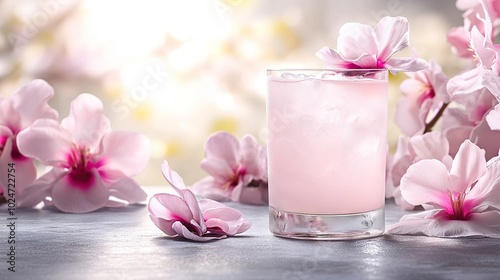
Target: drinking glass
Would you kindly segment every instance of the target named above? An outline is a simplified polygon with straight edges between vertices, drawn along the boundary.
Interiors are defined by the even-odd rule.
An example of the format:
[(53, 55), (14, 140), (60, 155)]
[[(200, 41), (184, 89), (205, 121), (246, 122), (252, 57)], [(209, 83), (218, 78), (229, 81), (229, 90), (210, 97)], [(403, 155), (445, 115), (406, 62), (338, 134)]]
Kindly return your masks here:
[(271, 232), (277, 236), (301, 239), (357, 239), (381, 235), (384, 231), (385, 180), (388, 89), (387, 70), (383, 69), (326, 69), (267, 70), (268, 82), (267, 107), (269, 187), (269, 227)]

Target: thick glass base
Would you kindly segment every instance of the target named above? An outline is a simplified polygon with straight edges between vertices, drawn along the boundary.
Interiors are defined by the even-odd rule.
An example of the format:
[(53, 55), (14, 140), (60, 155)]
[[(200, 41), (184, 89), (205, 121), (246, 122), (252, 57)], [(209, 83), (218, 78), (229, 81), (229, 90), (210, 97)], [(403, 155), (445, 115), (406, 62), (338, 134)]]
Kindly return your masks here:
[(279, 210), (269, 206), (269, 227), (271, 232), (277, 236), (282, 237), (298, 239), (333, 240), (340, 240), (368, 238), (378, 236), (383, 234), (385, 226), (384, 208), (382, 208), (367, 212), (351, 214), (333, 215), (318, 215), (291, 213)]

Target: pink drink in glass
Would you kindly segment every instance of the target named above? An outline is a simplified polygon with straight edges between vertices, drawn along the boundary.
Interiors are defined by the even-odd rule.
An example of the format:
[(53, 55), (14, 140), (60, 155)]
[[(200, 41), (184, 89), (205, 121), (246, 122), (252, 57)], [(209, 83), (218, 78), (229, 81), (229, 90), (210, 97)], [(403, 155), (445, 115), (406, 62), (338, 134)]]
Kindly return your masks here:
[[(377, 70), (373, 72), (356, 70), (352, 71), (308, 70), (283, 71), (268, 72), (268, 102), (267, 106), (268, 124), (269, 203), (272, 210), (277, 211), (282, 215), (287, 214), (319, 218), (323, 215), (330, 217), (354, 215), (381, 209), (383, 218), (385, 180), (387, 117), (387, 71)], [(334, 232), (322, 232), (308, 224), (306, 235), (297, 238), (309, 238), (324, 233), (326, 239), (337, 239)], [(322, 221), (328, 227), (328, 221), (324, 217)]]

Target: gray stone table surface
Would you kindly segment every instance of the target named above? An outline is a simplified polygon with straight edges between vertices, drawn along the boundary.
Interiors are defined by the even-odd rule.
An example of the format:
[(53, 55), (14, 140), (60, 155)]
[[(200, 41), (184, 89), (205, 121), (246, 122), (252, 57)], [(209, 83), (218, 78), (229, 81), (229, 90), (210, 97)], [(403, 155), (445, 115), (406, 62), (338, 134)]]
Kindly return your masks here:
[[(8, 270), (7, 255), (10, 251), (7, 243), (9, 231), (6, 206), (0, 207), (1, 228), (0, 233), (0, 279), (224, 279), (500, 279), (500, 240), (487, 238), (471, 239), (444, 239), (416, 236), (398, 236), (386, 235), (376, 238), (353, 241), (313, 241), (293, 240), (275, 237), (268, 231), (268, 214), (266, 206), (255, 206), (227, 203), (241, 211), (246, 219), (253, 223), (252, 228), (240, 236), (207, 243), (197, 243), (166, 237), (149, 219), (147, 209), (143, 204), (117, 209), (102, 209), (88, 214), (65, 214), (52, 209), (16, 209), (15, 273)], [(386, 206), (386, 226), (396, 222), (405, 213), (389, 201)], [(161, 192), (166, 188), (147, 188), (148, 193)]]

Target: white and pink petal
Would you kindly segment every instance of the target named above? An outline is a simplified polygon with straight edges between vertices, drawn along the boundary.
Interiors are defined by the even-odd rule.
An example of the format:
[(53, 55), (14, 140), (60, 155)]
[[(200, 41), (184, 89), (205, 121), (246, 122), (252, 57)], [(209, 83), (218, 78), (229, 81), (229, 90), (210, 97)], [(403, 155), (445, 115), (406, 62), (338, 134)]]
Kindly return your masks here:
[[(9, 137), (4, 144), (3, 148), (0, 152), (0, 166), (5, 167), (0, 170), (0, 188), (4, 196), (7, 198), (8, 194), (8, 185), (13, 177), (15, 181), (15, 193), (18, 195), (22, 194), (25, 188), (33, 182), (36, 178), (36, 169), (32, 159), (24, 157), (12, 152), (13, 146), (15, 139), (14, 137)], [(14, 165), (11, 168), (10, 165)]]
[(395, 121), (398, 126), (406, 135), (411, 136), (422, 133), (425, 128), (425, 118), (428, 112), (427, 108), (421, 109), (420, 97), (424, 94), (426, 89), (425, 85), (419, 81), (411, 79), (406, 79), (401, 85), (401, 90), (404, 96), (399, 99), (397, 103), (395, 117)]
[(460, 193), (465, 191), (470, 186), (477, 181), (480, 177), (484, 175), (486, 171), (485, 151), (474, 144), (470, 140), (466, 140), (461, 145), (453, 161), (450, 172), (452, 180), (452, 187), (450, 190)]
[(64, 212), (75, 213), (85, 213), (94, 211), (102, 207), (107, 203), (110, 194), (108, 189), (104, 184), (97, 170), (93, 169), (91, 172), (91, 177), (84, 182), (75, 182), (75, 180), (71, 179), (71, 175), (69, 174), (57, 181), (54, 185), (51, 196), (55, 207)]
[(451, 190), (451, 180), (446, 166), (441, 162), (435, 159), (430, 159), (428, 160), (422, 160), (410, 166), (404, 176), (402, 177), (400, 186), (402, 197), (411, 204), (416, 205), (427, 204), (442, 205), (444, 200), (447, 196), (448, 190)]
[(48, 105), (47, 101), (54, 95), (54, 89), (44, 80), (37, 79), (30, 82), (26, 85), (20, 88), (12, 94), (13, 107), (16, 112), (21, 118), (21, 128), (24, 128), (31, 124), (39, 118), (57, 119), (58, 115), (57, 111)]
[(500, 100), (500, 78), (496, 73), (491, 70), (488, 70), (483, 73), (482, 77), (482, 84), (488, 89), (491, 94), (497, 98), (497, 100)]
[(207, 158), (213, 158), (225, 161), (229, 167), (233, 168), (237, 166), (239, 161), (239, 155), (240, 145), (238, 140), (232, 135), (226, 132), (221, 131), (213, 134), (208, 138), (205, 144), (205, 153)]
[(153, 195), (148, 204), (148, 210), (150, 214), (158, 218), (166, 220), (180, 220), (184, 222), (188, 222), (193, 219), (193, 215), (188, 205), (183, 199), (176, 195), (160, 193)]
[(488, 212), (476, 213), (468, 220), (451, 220), (444, 216), (432, 219), (424, 233), (429, 236), (453, 238), (470, 237), (485, 237), (483, 236), (500, 238), (500, 213), (492, 211)]
[(61, 125), (70, 132), (75, 142), (80, 146), (84, 146), (88, 148), (93, 152), (97, 151), (104, 135), (111, 131), (111, 125), (109, 119), (104, 114), (103, 109), (103, 105), (100, 99), (90, 94), (83, 93), (76, 97), (71, 103), (70, 115), (61, 121)]
[(196, 198), (192, 191), (185, 188), (184, 181), (178, 173), (171, 169), (166, 159), (162, 164), (161, 169), (163, 176), (170, 184), (180, 197), (187, 205), (192, 216), (190, 217), (200, 226), (198, 226), (203, 233), (206, 229), (200, 209), (200, 207)]
[(474, 92), (483, 88), (484, 86), (482, 83), (482, 74), (486, 71), (481, 65), (470, 70), (468, 70), (449, 79), (447, 85), (447, 89), (449, 93), (453, 96), (458, 95), (468, 94)]
[(260, 156), (261, 156), (260, 152), (261, 148), (256, 139), (251, 134), (247, 134), (242, 137), (240, 144), (240, 163), (244, 166), (246, 174), (250, 174), (256, 177), (261, 177), (264, 172), (266, 171)]
[(34, 207), (41, 202), (46, 198), (52, 196), (52, 189), (56, 182), (68, 173), (63, 169), (55, 168), (43, 175), (25, 189), (25, 190), (18, 198), (18, 207)]
[(385, 63), (385, 68), (389, 70), (391, 73), (396, 74), (401, 71), (406, 72), (410, 72), (422, 70), (428, 67), (427, 63), (424, 59), (420, 58), (401, 58), (397, 57), (399, 58), (392, 58), (388, 59)]
[(411, 138), (410, 142), (414, 151), (416, 155), (419, 159), (436, 159), (440, 160), (447, 156), (449, 151), (449, 144), (444, 134), (438, 131), (433, 131), (422, 135), (418, 135)]
[(14, 100), (5, 98), (5, 99), (0, 100), (0, 125), (7, 128), (11, 131), (11, 134), (17, 134), (23, 128), (21, 122), (22, 121), (21, 117), (18, 112), (14, 109), (13, 102), (13, 101)]
[(432, 87), (434, 91), (436, 100), (441, 102), (448, 103), (450, 102), (451, 96), (448, 91), (447, 88), (448, 77), (444, 73), (441, 66), (436, 62), (434, 60), (430, 60), (428, 70), (430, 71), (425, 71), (427, 75), (426, 76)]
[(416, 205), (411, 204), (405, 200), (401, 194), (401, 188), (399, 187), (397, 188), (395, 188), (393, 192), (394, 200), (395, 204), (399, 206), (400, 208), (404, 210), (409, 211), (414, 209)]
[(177, 235), (176, 231), (173, 230), (172, 226), (174, 222), (178, 222), (175, 220), (166, 220), (158, 217), (152, 214), (149, 215), (149, 216), (152, 222), (163, 232), (168, 236), (175, 236)]
[(20, 132), (17, 136), (17, 144), (20, 152), (27, 157), (35, 158), (41, 161), (44, 165), (55, 166), (62, 166), (67, 165), (70, 153), (75, 147), (71, 137), (71, 134), (60, 125), (57, 121), (49, 119), (39, 119), (32, 125)]
[(181, 176), (176, 172), (170, 168), (168, 161), (164, 160), (162, 163), (161, 168), (162, 174), (163, 176), (167, 181), (174, 189), (177, 193), (177, 194), (183, 198), (183, 195), (181, 191), (183, 189), (185, 189), (185, 184)]
[(451, 28), (447, 35), (447, 41), (451, 44), (453, 53), (460, 57), (467, 58), (471, 58), (474, 54), (472, 50), (470, 49), (468, 33), (462, 25), (461, 27)]
[(403, 50), (409, 46), (409, 27), (408, 20), (403, 17), (392, 17), (386, 16), (380, 20), (374, 30), (377, 39), (378, 51), (378, 58), (383, 61), (387, 61), (394, 53)]
[(148, 138), (141, 134), (133, 132), (110, 132), (103, 137), (102, 142), (102, 150), (100, 155), (100, 159), (104, 164), (98, 169), (101, 171), (108, 172), (115, 170), (119, 171), (129, 177), (139, 174), (147, 165), (151, 156), (151, 144)]
[(238, 166), (230, 166), (228, 162), (222, 159), (216, 158), (211, 158), (207, 157), (201, 160), (200, 166), (202, 169), (215, 178), (219, 181), (224, 183), (230, 181), (234, 175), (233, 167), (236, 169)]
[(475, 202), (480, 205), (494, 208), (500, 211), (500, 158), (497, 157), (488, 162), (488, 166), (485, 175), (481, 177), (475, 185), (471, 189), (467, 194), (467, 199)]
[(204, 219), (206, 223), (207, 229), (211, 232), (219, 234), (226, 234), (230, 236), (243, 232), (249, 228), (250, 224), (243, 219), (241, 212), (233, 208), (228, 207), (222, 204), (212, 200), (204, 199), (200, 201), (200, 209), (202, 209)]
[(404, 215), (400, 220), (400, 221), (388, 227), (387, 233), (391, 234), (414, 235), (427, 235), (429, 226), (433, 218), (437, 215), (444, 210), (430, 210), (428, 211), (424, 211), (412, 214)]
[(133, 204), (145, 201), (147, 199), (147, 195), (145, 191), (141, 188), (137, 182), (131, 178), (127, 177), (122, 179), (109, 186), (108, 188), (111, 196), (113, 196), (121, 200), (127, 201), (129, 204)]
[(357, 59), (362, 56), (367, 54), (376, 56), (378, 53), (377, 42), (374, 31), (372, 27), (368, 25), (357, 23), (346, 23), (340, 28), (339, 32), (339, 36), (337, 40), (337, 49), (344, 59), (351, 61)]
[(500, 141), (497, 140), (500, 139), (500, 131), (491, 129), (486, 119), (484, 119), (471, 130), (470, 140), (485, 151), (485, 155), (486, 161), (498, 155), (500, 147)]
[(233, 188), (224, 188), (220, 186), (216, 180), (212, 176), (208, 176), (193, 184), (191, 188), (197, 195), (211, 199), (219, 201), (228, 201), (231, 199)]
[(346, 64), (347, 65), (351, 64), (343, 58), (341, 56), (337, 51), (325, 46), (317, 52), (316, 51), (316, 56), (322, 60), (325, 64), (327, 68), (346, 68)]

